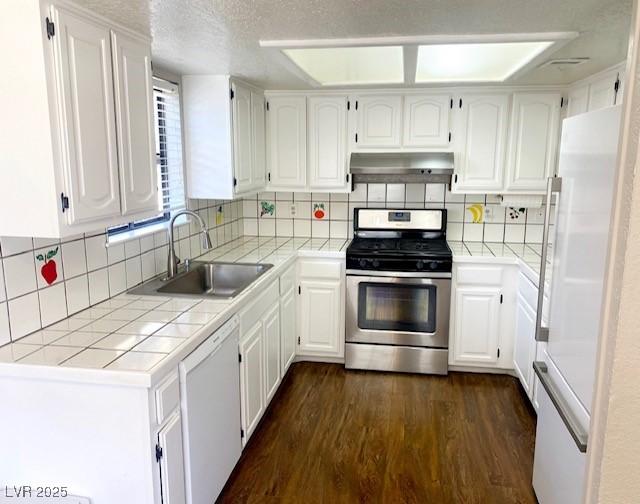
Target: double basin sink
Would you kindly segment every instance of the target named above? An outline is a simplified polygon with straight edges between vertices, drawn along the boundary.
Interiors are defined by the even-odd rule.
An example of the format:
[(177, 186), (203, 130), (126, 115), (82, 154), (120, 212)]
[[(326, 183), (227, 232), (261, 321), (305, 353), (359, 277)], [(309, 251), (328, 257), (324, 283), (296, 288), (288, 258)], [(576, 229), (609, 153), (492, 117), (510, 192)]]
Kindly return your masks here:
[(185, 270), (179, 273), (173, 279), (156, 278), (128, 292), (132, 294), (181, 296), (225, 299), (231, 299), (239, 294), (274, 265), (270, 264), (229, 263), (219, 262), (207, 262), (193, 261), (188, 264)]

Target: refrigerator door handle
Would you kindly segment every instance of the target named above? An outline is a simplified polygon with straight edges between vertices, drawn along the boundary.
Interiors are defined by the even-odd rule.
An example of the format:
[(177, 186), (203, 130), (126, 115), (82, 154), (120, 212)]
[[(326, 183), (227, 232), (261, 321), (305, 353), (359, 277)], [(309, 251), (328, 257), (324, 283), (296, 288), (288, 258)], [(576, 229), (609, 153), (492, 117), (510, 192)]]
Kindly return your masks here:
[(533, 367), (536, 374), (559, 414), (563, 422), (567, 428), (577, 447), (581, 453), (586, 453), (588, 440), (588, 433), (585, 432), (576, 419), (561, 394), (550, 379), (546, 363), (539, 361), (533, 361)]
[(562, 178), (558, 177), (549, 177), (547, 181), (547, 186), (545, 202), (545, 214), (543, 232), (540, 272), (538, 287), (535, 340), (544, 342), (548, 341), (549, 333), (549, 328), (542, 325), (542, 320), (544, 297), (544, 288), (546, 276), (547, 257), (548, 253), (549, 237), (552, 197), (553, 193), (560, 193), (562, 184)]

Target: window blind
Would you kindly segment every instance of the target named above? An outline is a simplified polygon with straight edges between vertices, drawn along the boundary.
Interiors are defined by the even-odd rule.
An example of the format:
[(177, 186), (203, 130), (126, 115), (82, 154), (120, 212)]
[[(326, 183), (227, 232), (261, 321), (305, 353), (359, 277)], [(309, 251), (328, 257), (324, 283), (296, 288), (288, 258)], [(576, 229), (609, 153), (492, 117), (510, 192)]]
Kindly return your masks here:
[(154, 79), (154, 104), (156, 143), (157, 148), (156, 153), (159, 181), (159, 187), (161, 188), (162, 206), (165, 213), (170, 213), (185, 207), (185, 194), (182, 155), (182, 144), (179, 89), (177, 85), (158, 79)]

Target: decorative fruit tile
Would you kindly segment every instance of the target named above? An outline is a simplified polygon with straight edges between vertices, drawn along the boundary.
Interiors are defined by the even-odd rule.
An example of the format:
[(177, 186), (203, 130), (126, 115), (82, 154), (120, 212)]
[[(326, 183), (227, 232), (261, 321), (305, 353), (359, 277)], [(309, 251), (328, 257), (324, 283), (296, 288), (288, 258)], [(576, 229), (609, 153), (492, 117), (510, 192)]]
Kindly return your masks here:
[(318, 220), (324, 220), (327, 216), (328, 211), (327, 210), (327, 204), (324, 202), (314, 202), (313, 205), (312, 218)]
[(266, 218), (273, 217), (275, 214), (275, 203), (271, 201), (261, 201), (260, 204), (260, 215), (259, 213), (260, 218)]
[(51, 248), (45, 248), (34, 251), (36, 263), (38, 286), (42, 288), (60, 281), (64, 280), (61, 264), (61, 257), (59, 251), (59, 245)]

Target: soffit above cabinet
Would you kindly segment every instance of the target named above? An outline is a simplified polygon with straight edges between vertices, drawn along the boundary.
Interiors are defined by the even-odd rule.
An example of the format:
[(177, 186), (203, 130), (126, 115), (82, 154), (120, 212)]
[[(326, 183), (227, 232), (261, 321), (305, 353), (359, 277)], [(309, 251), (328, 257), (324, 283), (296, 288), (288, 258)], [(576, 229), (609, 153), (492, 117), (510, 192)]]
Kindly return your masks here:
[(436, 35), (442, 34), (463, 35), (474, 33), (524, 33), (578, 31), (581, 35), (554, 54), (553, 58), (590, 57), (589, 62), (570, 68), (547, 67), (536, 69), (518, 78), (514, 84), (567, 84), (625, 60), (632, 7), (632, 0), (542, 0), (534, 2), (527, 0), (471, 2), (464, 0), (441, 1), (437, 0), (374, 0), (350, 2), (330, 0), (321, 3), (295, 0), (283, 0), (256, 4), (247, 0), (224, 2), (217, 0), (156, 0), (151, 3), (147, 0), (77, 0), (81, 5), (140, 31), (144, 29), (153, 36), (153, 55), (155, 64), (182, 74), (204, 73), (240, 75), (266, 89), (310, 89), (310, 85), (292, 70), (280, 64), (273, 55), (259, 47), (259, 40), (293, 40), (362, 37)]

